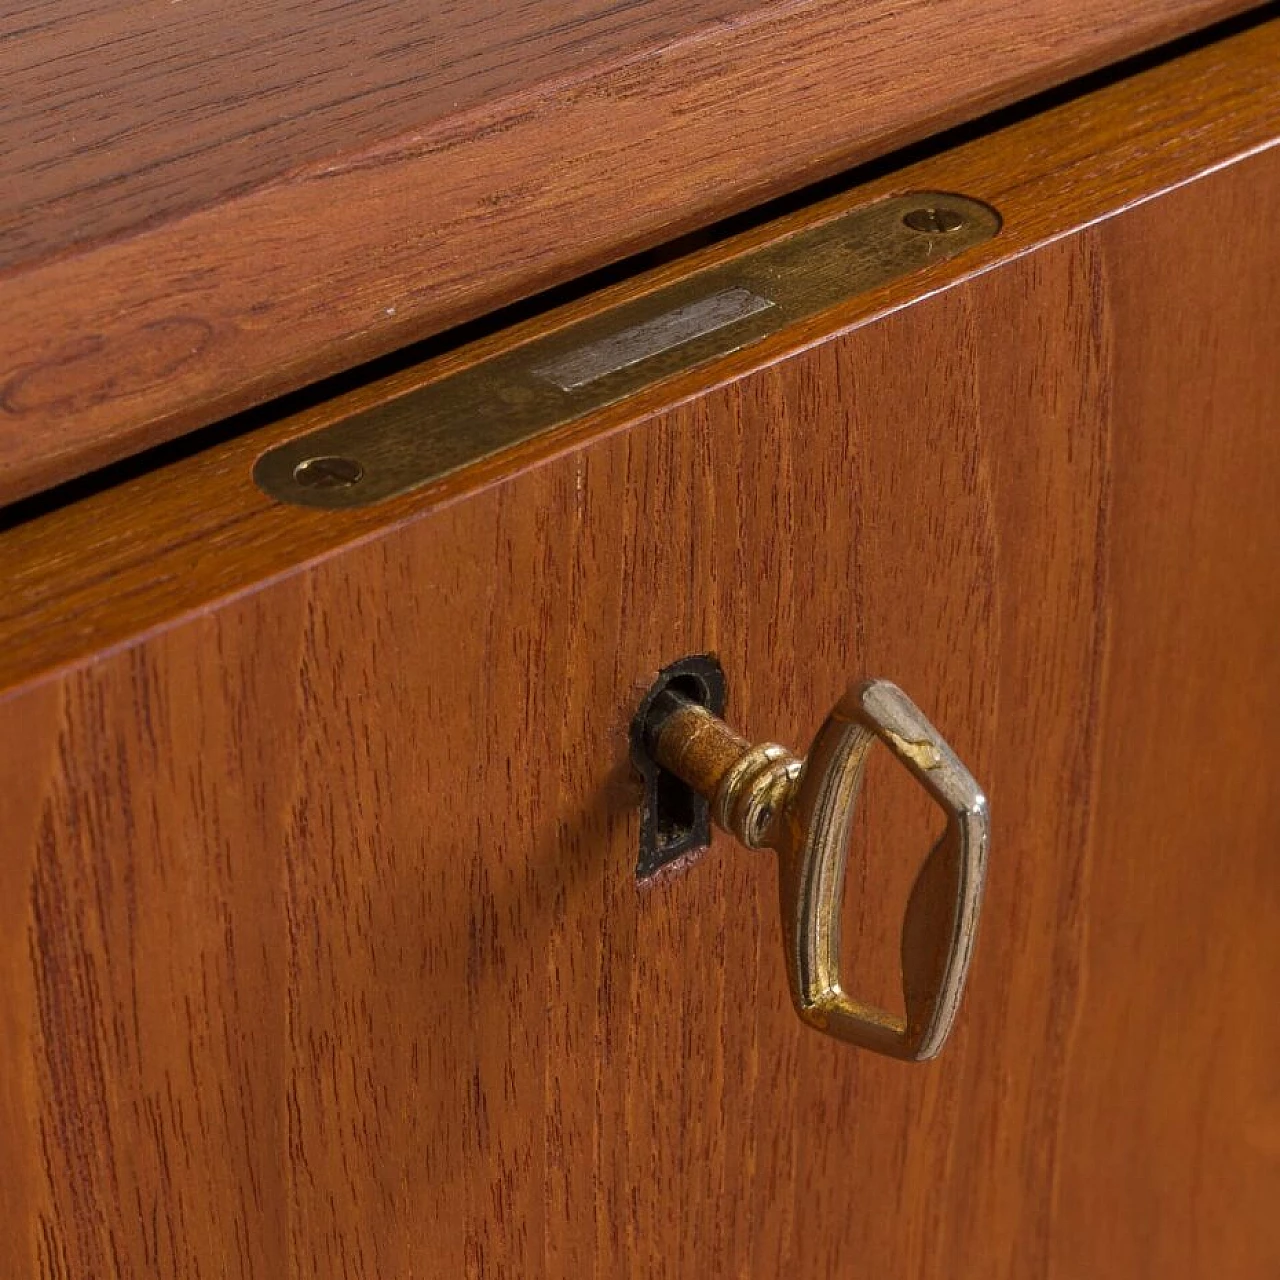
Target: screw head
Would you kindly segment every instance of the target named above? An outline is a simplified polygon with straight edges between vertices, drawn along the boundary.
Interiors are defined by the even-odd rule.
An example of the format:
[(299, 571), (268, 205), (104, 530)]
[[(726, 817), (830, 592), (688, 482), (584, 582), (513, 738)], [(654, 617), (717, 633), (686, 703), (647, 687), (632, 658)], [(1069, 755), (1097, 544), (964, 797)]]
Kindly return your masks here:
[(926, 234), (943, 234), (955, 231), (962, 227), (966, 220), (962, 214), (953, 209), (942, 207), (928, 207), (910, 211), (903, 218), (903, 223), (911, 230)]
[(363, 468), (357, 460), (347, 457), (331, 455), (306, 459), (295, 466), (293, 476), (296, 483), (304, 488), (326, 490), (353, 487), (363, 476)]

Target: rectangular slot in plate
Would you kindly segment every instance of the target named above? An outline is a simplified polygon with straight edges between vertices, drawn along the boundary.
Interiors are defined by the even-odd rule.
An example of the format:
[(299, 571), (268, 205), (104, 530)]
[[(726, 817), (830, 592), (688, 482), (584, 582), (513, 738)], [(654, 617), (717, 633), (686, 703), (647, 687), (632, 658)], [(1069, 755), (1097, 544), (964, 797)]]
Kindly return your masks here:
[(926, 192), (891, 198), (865, 206), (715, 265), (390, 400), (289, 441), (265, 453), (255, 465), (254, 480), (269, 495), (290, 503), (327, 508), (358, 507), (410, 491), (467, 465), (620, 400), (663, 379), (749, 345), (789, 325), (914, 270), (948, 258), (998, 233), (1001, 218), (989, 205), (958, 195)]
[(534, 373), (566, 391), (572, 391), (650, 357), (676, 348), (696, 338), (713, 333), (776, 304), (743, 288), (733, 288), (716, 293), (590, 343), (546, 365), (533, 367)]

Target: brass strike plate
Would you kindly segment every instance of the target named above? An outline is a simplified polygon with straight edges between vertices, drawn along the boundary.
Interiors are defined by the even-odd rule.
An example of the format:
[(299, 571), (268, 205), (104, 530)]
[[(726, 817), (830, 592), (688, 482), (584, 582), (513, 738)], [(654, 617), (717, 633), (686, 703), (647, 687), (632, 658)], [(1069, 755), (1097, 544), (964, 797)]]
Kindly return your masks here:
[(925, 192), (881, 200), (702, 270), (652, 292), (288, 442), (265, 453), (254, 466), (254, 480), (268, 495), (286, 502), (329, 509), (359, 507), (410, 491), (460, 468), (616, 402), (659, 381), (748, 346), (786, 326), (917, 269), (951, 257), (997, 234), (1001, 218), (990, 206), (960, 195)]

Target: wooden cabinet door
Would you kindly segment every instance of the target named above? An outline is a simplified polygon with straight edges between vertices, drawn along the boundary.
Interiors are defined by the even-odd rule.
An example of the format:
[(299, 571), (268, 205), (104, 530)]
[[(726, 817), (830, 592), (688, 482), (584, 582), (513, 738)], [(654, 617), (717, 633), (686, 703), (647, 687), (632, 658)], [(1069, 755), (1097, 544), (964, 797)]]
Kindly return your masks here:
[[(1006, 226), (993, 245), (604, 411), (571, 431), (365, 513), (284, 508), (252, 489), (252, 459), (313, 419), (267, 427), (3, 533), (12, 585), (0, 661), (0, 1256), (5, 1276), (26, 1277), (889, 1276), (979, 1278), (1273, 1277), (1280, 1268), (1280, 1022), (1280, 816), (1271, 745), (1280, 716), (1280, 365), (1279, 94), (1272, 79), (1280, 32), (1266, 26), (858, 189), (864, 199), (905, 184), (963, 190), (1000, 208)], [(994, 823), (986, 907), (961, 1020), (938, 1061), (918, 1067), (855, 1051), (801, 1025), (787, 1000), (773, 865), (722, 840), (676, 875), (637, 884), (638, 790), (627, 752), (630, 716), (660, 666), (708, 651), (723, 662), (736, 726), (801, 749), (850, 679), (883, 674), (908, 690), (987, 787)], [(868, 995), (892, 1001), (901, 906), (936, 819), (887, 767), (873, 774), (854, 841), (845, 910), (849, 968)]]

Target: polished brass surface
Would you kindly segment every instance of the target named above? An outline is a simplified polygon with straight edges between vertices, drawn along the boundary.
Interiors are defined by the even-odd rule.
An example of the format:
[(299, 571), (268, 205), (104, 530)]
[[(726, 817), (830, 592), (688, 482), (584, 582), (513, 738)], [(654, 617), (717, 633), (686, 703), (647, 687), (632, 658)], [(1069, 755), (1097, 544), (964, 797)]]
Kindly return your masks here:
[[(674, 693), (665, 694), (653, 708), (648, 740), (655, 759), (709, 801), (714, 822), (751, 849), (770, 848), (778, 853), (783, 938), (792, 997), (803, 1020), (835, 1037), (893, 1057), (922, 1061), (937, 1056), (954, 1023), (970, 964), (984, 888), (989, 826), (987, 803), (980, 788), (936, 730), (899, 688), (887, 681), (873, 680), (849, 690), (826, 719), (804, 762), (776, 744), (750, 745), (710, 712)], [(855, 999), (843, 990), (840, 969), (841, 904), (852, 822), (868, 755), (876, 741), (882, 741), (941, 807), (947, 817), (947, 831), (925, 861), (910, 897), (902, 930), (902, 960), (905, 1019)]]
[[(818, 226), (789, 235), (724, 263), (700, 270), (656, 291), (444, 377), (424, 387), (291, 440), (260, 457), (253, 478), (264, 491), (282, 501), (328, 508), (363, 506), (417, 488), (462, 467), (618, 401), (665, 378), (732, 352), (878, 285), (959, 252), (996, 234), (1000, 216), (987, 205), (959, 195), (925, 192), (890, 198), (849, 212)], [(308, 461), (336, 458), (359, 467), (359, 479), (341, 483), (309, 483)]]

